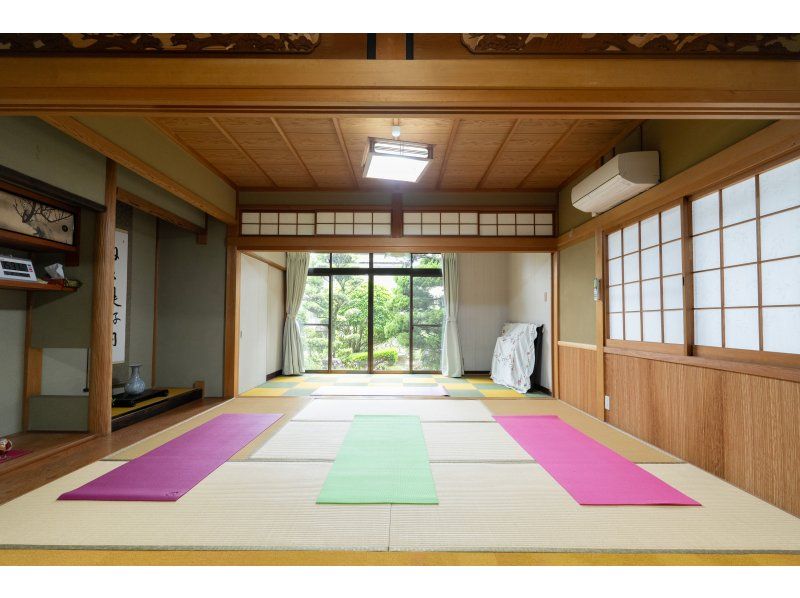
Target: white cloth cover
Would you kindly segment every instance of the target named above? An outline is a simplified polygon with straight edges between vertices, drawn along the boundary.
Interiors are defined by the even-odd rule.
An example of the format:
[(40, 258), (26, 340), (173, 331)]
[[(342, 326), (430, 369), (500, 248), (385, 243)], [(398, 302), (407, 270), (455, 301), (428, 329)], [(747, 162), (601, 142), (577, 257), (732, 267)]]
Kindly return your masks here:
[(442, 375), (455, 378), (464, 376), (463, 364), (457, 320), (458, 312), (458, 289), (459, 285), (457, 261), (457, 255), (453, 253), (443, 253), (442, 258), (444, 295), (444, 318), (442, 334), (441, 367)]
[(310, 257), (309, 253), (291, 252), (287, 254), (286, 273), (286, 300), (285, 304), (286, 316), (283, 339), (284, 356), (282, 373), (286, 375), (301, 374), (305, 371), (304, 362), (301, 330), (297, 318), (303, 296), (307, 278)]
[(535, 363), (535, 355), (534, 342), (537, 335), (536, 331), (537, 325), (532, 323), (506, 323), (501, 331), (501, 336), (497, 339), (493, 356), (491, 370), (491, 377), (494, 382), (508, 387), (520, 393), (526, 393), (530, 387), (530, 377), (533, 371)]

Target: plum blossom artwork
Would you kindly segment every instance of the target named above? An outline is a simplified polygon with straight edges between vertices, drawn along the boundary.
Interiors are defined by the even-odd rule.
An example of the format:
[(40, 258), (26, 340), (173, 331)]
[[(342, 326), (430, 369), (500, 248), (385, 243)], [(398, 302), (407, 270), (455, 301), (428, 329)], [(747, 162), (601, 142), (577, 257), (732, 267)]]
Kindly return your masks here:
[(70, 245), (74, 245), (75, 215), (70, 212), (30, 198), (24, 197), (0, 190), (0, 228), (10, 231), (30, 236)]

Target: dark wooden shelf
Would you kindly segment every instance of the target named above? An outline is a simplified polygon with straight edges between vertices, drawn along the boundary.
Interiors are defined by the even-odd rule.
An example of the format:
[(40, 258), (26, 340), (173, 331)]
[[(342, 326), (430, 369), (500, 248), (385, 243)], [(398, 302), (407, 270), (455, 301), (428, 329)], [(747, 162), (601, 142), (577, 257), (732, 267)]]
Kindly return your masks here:
[(36, 291), (62, 292), (69, 293), (73, 292), (77, 289), (54, 284), (44, 284), (36, 282), (0, 279), (0, 290), (13, 290)]

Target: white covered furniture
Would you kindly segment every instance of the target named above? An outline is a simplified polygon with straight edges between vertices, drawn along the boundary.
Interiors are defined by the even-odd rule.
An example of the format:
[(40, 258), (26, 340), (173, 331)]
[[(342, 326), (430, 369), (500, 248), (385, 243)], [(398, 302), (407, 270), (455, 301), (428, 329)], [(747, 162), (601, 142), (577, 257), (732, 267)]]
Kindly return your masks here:
[(531, 377), (535, 364), (535, 343), (537, 335), (537, 324), (531, 323), (506, 323), (501, 330), (501, 334), (497, 339), (493, 356), (491, 370), (491, 378), (495, 383), (506, 386), (520, 393), (525, 393), (529, 390), (531, 383)]

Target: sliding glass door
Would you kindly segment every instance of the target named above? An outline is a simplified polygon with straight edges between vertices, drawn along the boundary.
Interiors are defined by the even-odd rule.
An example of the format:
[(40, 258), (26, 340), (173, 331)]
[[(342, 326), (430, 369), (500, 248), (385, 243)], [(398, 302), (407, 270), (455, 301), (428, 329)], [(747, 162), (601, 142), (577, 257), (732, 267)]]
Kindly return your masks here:
[(443, 293), (440, 254), (405, 254), (401, 253), (357, 254), (338, 253), (334, 254), (312, 254), (306, 288), (300, 314), (302, 324), (306, 367), (308, 371), (399, 373), (439, 371), (440, 364)]

